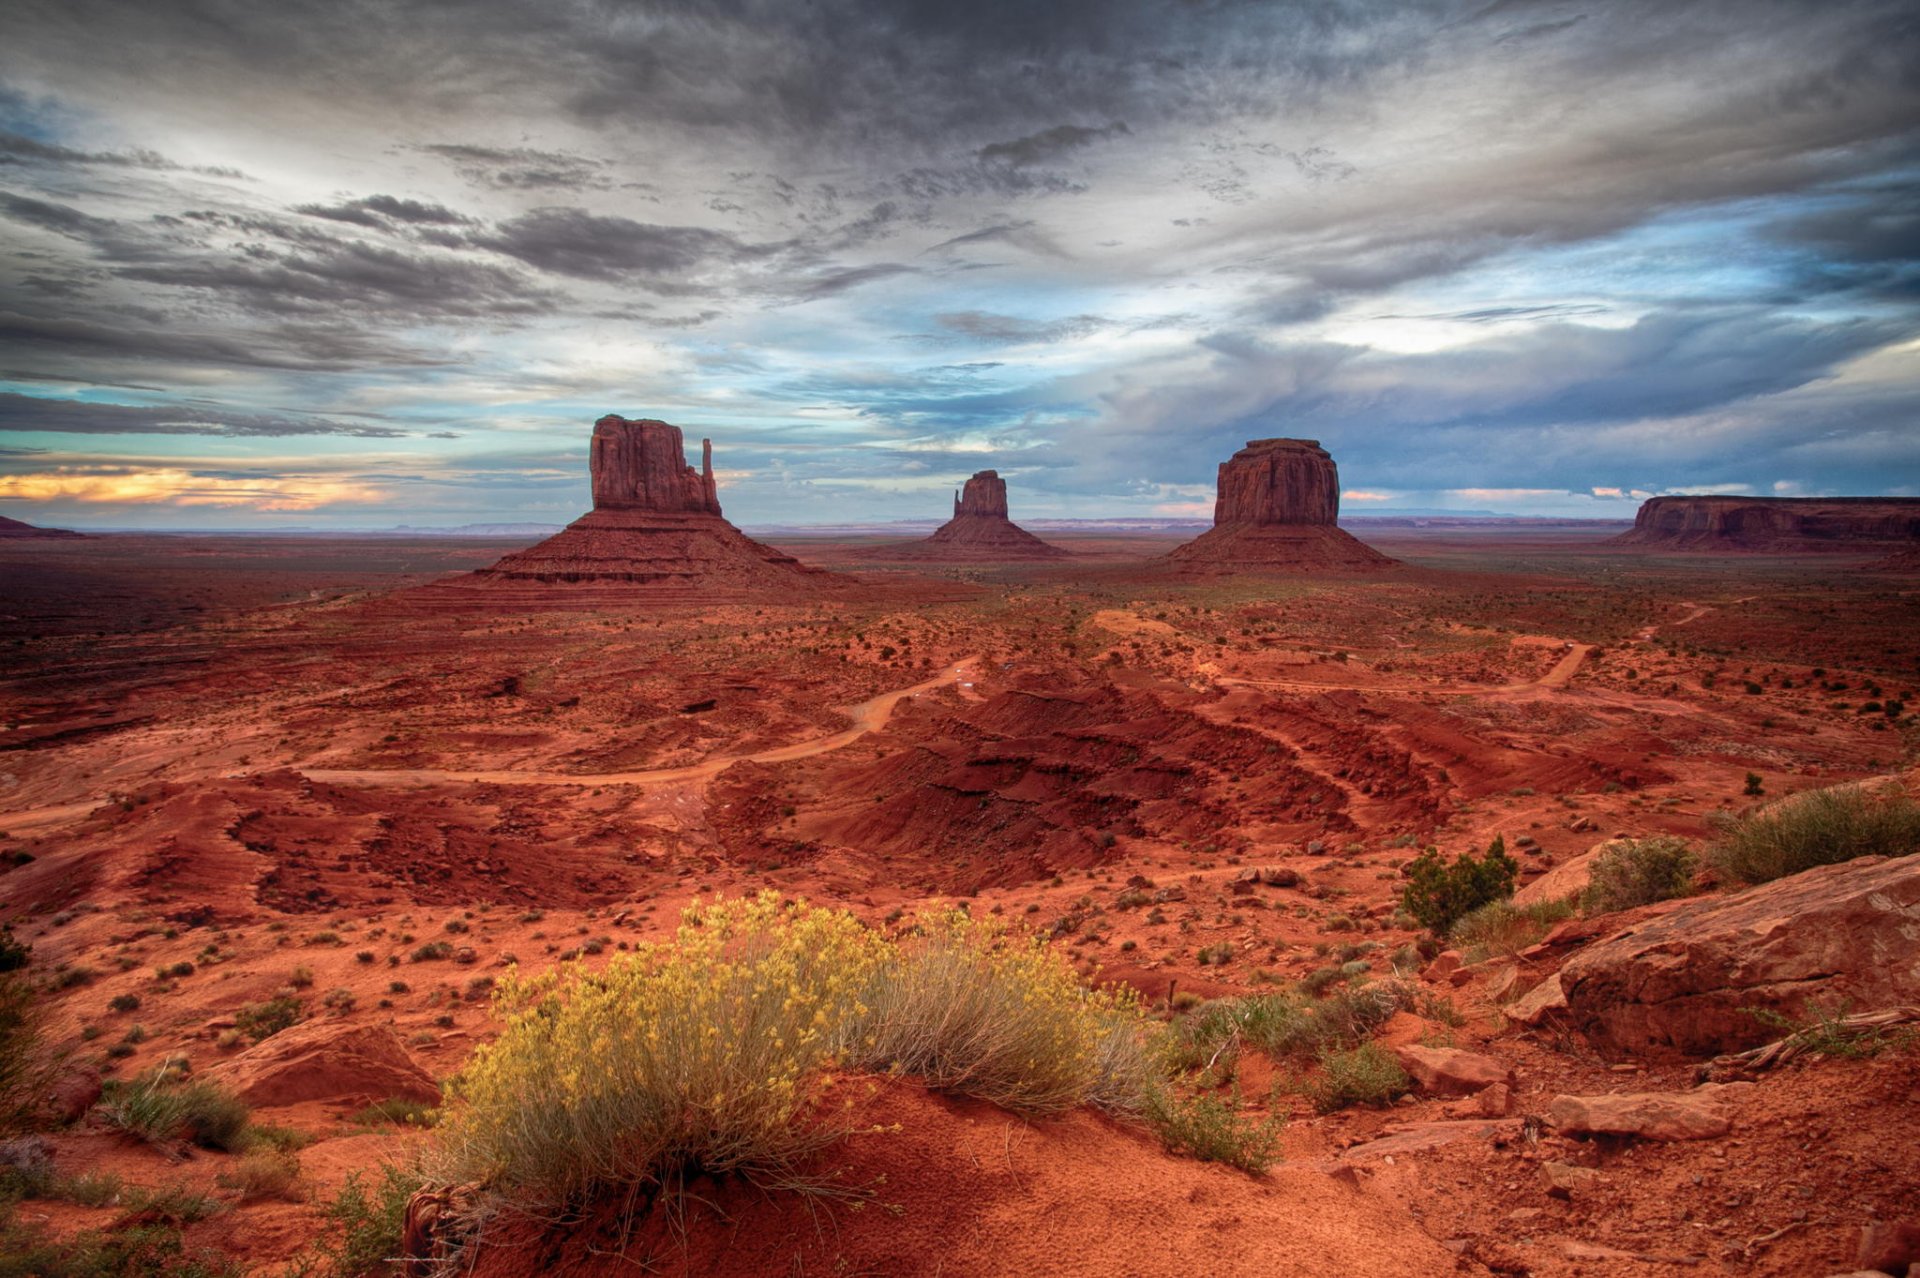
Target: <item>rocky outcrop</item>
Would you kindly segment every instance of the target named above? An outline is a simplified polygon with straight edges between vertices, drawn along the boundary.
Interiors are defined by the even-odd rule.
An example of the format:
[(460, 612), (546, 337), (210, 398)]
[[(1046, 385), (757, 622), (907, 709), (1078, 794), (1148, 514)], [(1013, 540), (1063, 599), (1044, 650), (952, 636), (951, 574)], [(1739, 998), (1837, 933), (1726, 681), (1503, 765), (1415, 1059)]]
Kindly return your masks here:
[(1458, 1049), (1407, 1044), (1392, 1049), (1395, 1058), (1412, 1081), (1416, 1090), (1427, 1095), (1450, 1096), (1468, 1096), (1498, 1084), (1512, 1083), (1512, 1071), (1504, 1064), (1484, 1055)]
[(734, 595), (830, 588), (837, 579), (745, 536), (722, 516), (712, 466), (711, 441), (702, 440), (702, 467), (697, 471), (686, 463), (681, 429), (656, 419), (631, 420), (609, 414), (595, 422), (589, 463), (595, 509), (554, 536), (500, 560), (493, 567), (449, 585), (457, 589), (475, 585), (646, 587), (650, 595), (680, 594), (701, 600)]
[(1920, 1001), (1920, 854), (1897, 858), (1867, 857), (1811, 870), (1728, 896), (1685, 902), (1591, 946), (1568, 961), (1557, 975), (1570, 1023), (1602, 1050), (1627, 1053), (1667, 1050), (1693, 1055), (1712, 1055), (1752, 1047), (1779, 1037), (1779, 1030), (1753, 1015), (1755, 1009), (1801, 1019), (1812, 1006), (1846, 1003), (1859, 1012)]
[(1788, 552), (1868, 552), (1904, 547), (1920, 547), (1920, 498), (1758, 498), (1715, 496), (1654, 497), (1641, 505), (1632, 530), (1612, 540), (1614, 545), (1683, 550), (1727, 550)]
[(1338, 471), (1330, 455), (1313, 440), (1274, 438), (1253, 441), (1218, 468), (1214, 529), (1172, 551), (1168, 557), (1182, 568), (1203, 571), (1233, 571), (1243, 569), (1329, 570), (1382, 568), (1396, 563), (1335, 526), (1339, 499)]
[(925, 540), (875, 552), (880, 557), (961, 562), (991, 562), (1045, 560), (1069, 557), (1071, 553), (1037, 538), (1009, 520), (1006, 481), (992, 469), (975, 473), (955, 495), (953, 517)]
[(86, 535), (69, 530), (40, 527), (6, 517), (0, 516), (0, 539), (81, 539)]
[(1620, 1093), (1600, 1095), (1559, 1095), (1550, 1100), (1547, 1115), (1562, 1135), (1630, 1137), (1660, 1141), (1678, 1141), (1717, 1138), (1732, 1130), (1737, 1102), (1753, 1089), (1751, 1083), (1709, 1084), (1687, 1093)]
[(441, 1098), (437, 1083), (411, 1056), (392, 1031), (384, 1026), (343, 1024), (333, 1020), (313, 1020), (284, 1029), (209, 1072), (252, 1107), (275, 1107), (314, 1101), (363, 1105), (394, 1098), (438, 1104)]

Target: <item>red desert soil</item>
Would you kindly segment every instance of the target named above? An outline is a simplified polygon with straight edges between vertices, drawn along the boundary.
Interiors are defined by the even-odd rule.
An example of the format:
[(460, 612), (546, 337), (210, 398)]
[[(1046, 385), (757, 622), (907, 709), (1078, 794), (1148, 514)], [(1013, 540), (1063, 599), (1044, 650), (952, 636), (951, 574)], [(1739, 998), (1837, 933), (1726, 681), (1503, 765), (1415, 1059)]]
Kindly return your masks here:
[[(774, 889), (849, 908), (874, 924), (958, 897), (1046, 934), (1082, 972), (1135, 983), (1149, 998), (1255, 992), (1340, 962), (1386, 963), (1417, 936), (1394, 920), (1402, 869), (1422, 845), (1477, 851), (1502, 834), (1535, 884), (1615, 833), (1705, 838), (1715, 817), (1796, 791), (1914, 767), (1920, 652), (1911, 574), (1834, 572), (1831, 557), (1652, 556), (1600, 544), (1609, 530), (1369, 531), (1368, 541), (1405, 565), (1372, 575), (1186, 575), (1159, 561), (1173, 538), (1059, 536), (1068, 562), (861, 569), (836, 595), (641, 602), (635, 594), (415, 589), (498, 561), (505, 545), (446, 540), (146, 537), (7, 542), (0, 563), (11, 590), (0, 626), (0, 914), (34, 950), (34, 972), (75, 974), (50, 999), (54, 1037), (121, 1078), (181, 1054), (201, 1073), (239, 1055), (221, 1039), (239, 1009), (289, 989), (314, 1023), (389, 1030), (426, 1074), (444, 1081), (497, 1029), (485, 993), (507, 964), (594, 963), (665, 932), (693, 896)], [(1115, 1273), (1819, 1274), (1846, 1271), (1867, 1219), (1912, 1217), (1920, 1152), (1920, 1055), (1800, 1063), (1758, 1077), (1724, 1138), (1675, 1143), (1569, 1139), (1541, 1122), (1557, 1094), (1688, 1089), (1692, 1061), (1602, 1054), (1566, 1028), (1517, 1022), (1506, 1011), (1595, 935), (1422, 980), (1431, 1002), (1390, 1022), (1386, 1041), (1484, 1052), (1514, 1073), (1507, 1104), (1418, 1096), (1384, 1109), (1317, 1115), (1285, 1072), (1248, 1060), (1239, 1084), (1254, 1113), (1287, 1114), (1284, 1164), (1262, 1179), (1164, 1154), (1149, 1138), (1086, 1114), (1027, 1124), (984, 1106), (893, 1086), (874, 1103), (899, 1134), (855, 1140), (836, 1154), (901, 1209), (807, 1215), (794, 1201), (721, 1187), (682, 1241), (642, 1232), (666, 1272)], [(300, 1155), (309, 1201), (237, 1205), (185, 1233), (274, 1274), (323, 1227), (317, 1205), (353, 1171), (406, 1155), (421, 1133), (356, 1117), (364, 1099), (349, 1093), (259, 1112), (315, 1139)], [(59, 1168), (213, 1187), (227, 1154), (176, 1162), (85, 1121), (54, 1138)], [(506, 1234), (477, 1254), (486, 1272), (626, 1273), (628, 1261)], [(778, 548), (815, 567), (864, 561), (860, 541), (793, 538)], [(115, 1209), (25, 1202), (59, 1231), (106, 1225)], [(1261, 886), (1234, 882), (1256, 866), (1291, 872)]]

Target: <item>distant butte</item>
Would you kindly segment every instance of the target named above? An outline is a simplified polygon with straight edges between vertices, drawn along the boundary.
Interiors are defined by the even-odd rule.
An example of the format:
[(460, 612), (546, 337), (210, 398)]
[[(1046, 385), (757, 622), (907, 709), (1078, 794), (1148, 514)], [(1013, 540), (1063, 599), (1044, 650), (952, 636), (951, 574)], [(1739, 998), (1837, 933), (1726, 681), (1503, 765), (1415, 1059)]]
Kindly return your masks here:
[(612, 413), (595, 422), (589, 462), (594, 508), (562, 531), (475, 574), (467, 581), (498, 584), (593, 584), (645, 587), (654, 592), (682, 592), (700, 598), (778, 591), (790, 592), (835, 583), (840, 579), (748, 538), (722, 516), (712, 469), (711, 441), (702, 440), (702, 465), (698, 472), (686, 463), (681, 429), (657, 419), (628, 420)]
[(1336, 526), (1339, 498), (1338, 470), (1329, 454), (1314, 440), (1276, 438), (1251, 441), (1218, 469), (1214, 528), (1171, 552), (1168, 558), (1182, 567), (1198, 571), (1271, 570), (1301, 571), (1381, 568), (1397, 564)]
[(1904, 549), (1920, 551), (1920, 498), (1758, 498), (1719, 496), (1669, 496), (1649, 499), (1640, 507), (1633, 529), (1612, 540), (1612, 545), (1699, 551), (1820, 552), (1866, 552)]
[(963, 562), (1038, 561), (1072, 557), (1070, 552), (1044, 541), (1016, 525), (1009, 519), (1006, 482), (994, 469), (976, 472), (955, 495), (953, 517), (927, 538), (904, 547), (886, 550), (886, 557)]
[(85, 534), (62, 529), (40, 527), (6, 517), (0, 515), (0, 538), (11, 539), (74, 539), (83, 538)]

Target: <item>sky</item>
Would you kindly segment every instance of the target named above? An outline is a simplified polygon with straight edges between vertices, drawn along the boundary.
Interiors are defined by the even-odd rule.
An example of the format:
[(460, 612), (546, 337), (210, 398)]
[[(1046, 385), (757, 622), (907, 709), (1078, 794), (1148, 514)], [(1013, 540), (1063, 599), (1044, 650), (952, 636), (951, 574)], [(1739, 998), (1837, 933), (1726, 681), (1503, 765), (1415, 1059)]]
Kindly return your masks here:
[(1653, 493), (1920, 495), (1920, 8), (1896, 2), (1072, 0), (445, 0), (266, 5), (247, 0), (9, 0), (0, 56), (0, 515), (66, 527), (343, 528), (567, 521), (587, 508), (586, 441), (600, 414), (663, 418), (713, 442), (723, 505), (735, 522), (801, 524), (943, 516), (951, 487), (986, 466), (1008, 477), (1014, 518), (1208, 516), (1217, 464), (1252, 437), (1317, 438), (1340, 464), (1345, 515), (1445, 508), (1624, 520)]

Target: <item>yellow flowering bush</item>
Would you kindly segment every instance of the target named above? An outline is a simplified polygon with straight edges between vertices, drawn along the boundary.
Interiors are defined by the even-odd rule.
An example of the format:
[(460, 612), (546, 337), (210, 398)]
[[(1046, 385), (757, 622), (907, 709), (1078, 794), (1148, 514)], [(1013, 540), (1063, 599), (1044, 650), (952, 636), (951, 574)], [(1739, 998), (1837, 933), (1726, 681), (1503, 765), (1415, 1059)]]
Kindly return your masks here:
[(1131, 999), (1084, 989), (1067, 966), (1044, 946), (956, 912), (895, 943), (867, 930), (850, 915), (764, 895), (689, 908), (673, 940), (616, 957), (600, 974), (571, 965), (533, 980), (510, 974), (495, 993), (506, 1027), (454, 1080), (439, 1142), (435, 1179), (482, 1183), (525, 1206), (559, 1206), (611, 1189), (648, 1198), (681, 1174), (736, 1172), (764, 1183), (790, 1180), (798, 1160), (844, 1134), (809, 1106), (831, 1067), (894, 1071), (1028, 1113), (1048, 1113), (1090, 1101), (1114, 1112), (1137, 1113), (1153, 1083), (1145, 1019)]

